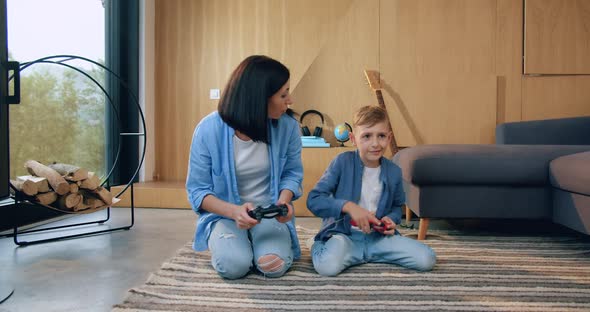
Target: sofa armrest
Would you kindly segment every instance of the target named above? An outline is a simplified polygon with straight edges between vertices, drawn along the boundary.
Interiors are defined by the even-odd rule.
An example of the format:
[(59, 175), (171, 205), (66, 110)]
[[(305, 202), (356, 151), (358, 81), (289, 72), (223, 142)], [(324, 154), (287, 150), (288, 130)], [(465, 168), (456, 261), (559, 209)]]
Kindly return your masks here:
[(531, 144), (536, 145), (540, 144), (547, 145), (586, 145), (590, 144), (590, 116), (577, 117), (541, 120), (513, 122), (503, 123), (496, 126), (496, 144)]

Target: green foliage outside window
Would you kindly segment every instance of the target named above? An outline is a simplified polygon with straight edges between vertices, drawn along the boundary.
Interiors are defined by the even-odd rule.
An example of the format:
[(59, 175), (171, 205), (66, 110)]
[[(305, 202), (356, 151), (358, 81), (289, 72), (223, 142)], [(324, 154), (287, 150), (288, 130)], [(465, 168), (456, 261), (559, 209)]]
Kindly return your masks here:
[[(11, 105), (9, 114), (10, 140), (10, 175), (13, 180), (16, 176), (28, 174), (24, 166), (25, 160), (33, 159), (45, 164), (56, 162), (73, 164), (95, 172), (103, 178), (105, 174), (105, 120), (106, 98), (98, 86), (85, 76), (71, 69), (59, 66), (36, 64), (21, 72), (21, 105)], [(104, 86), (104, 72), (100, 69), (94, 68), (85, 71)]]

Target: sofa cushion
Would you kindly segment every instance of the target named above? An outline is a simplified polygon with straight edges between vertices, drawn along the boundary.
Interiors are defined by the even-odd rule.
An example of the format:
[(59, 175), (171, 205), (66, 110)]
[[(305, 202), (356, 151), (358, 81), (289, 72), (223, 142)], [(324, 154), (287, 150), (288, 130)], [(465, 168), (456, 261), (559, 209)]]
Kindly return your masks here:
[(550, 180), (552, 186), (563, 190), (590, 196), (590, 152), (583, 152), (570, 155), (559, 157), (550, 162)]
[(590, 146), (570, 145), (489, 145), (467, 144), (444, 144), (442, 145), (420, 145), (400, 150), (394, 157), (394, 162), (400, 166), (405, 180), (417, 185), (448, 184), (503, 185), (549, 185), (549, 164), (551, 160), (561, 156), (590, 150)]

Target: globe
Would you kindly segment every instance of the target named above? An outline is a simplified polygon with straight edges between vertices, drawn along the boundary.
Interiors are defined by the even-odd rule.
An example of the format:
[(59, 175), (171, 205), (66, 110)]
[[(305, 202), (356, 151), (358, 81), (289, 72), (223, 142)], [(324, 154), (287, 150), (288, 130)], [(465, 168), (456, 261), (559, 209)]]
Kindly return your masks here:
[(341, 146), (344, 146), (344, 142), (347, 142), (349, 139), (349, 134), (351, 130), (352, 130), (350, 125), (349, 124), (345, 122), (336, 126), (334, 129), (334, 134), (337, 141), (341, 143)]

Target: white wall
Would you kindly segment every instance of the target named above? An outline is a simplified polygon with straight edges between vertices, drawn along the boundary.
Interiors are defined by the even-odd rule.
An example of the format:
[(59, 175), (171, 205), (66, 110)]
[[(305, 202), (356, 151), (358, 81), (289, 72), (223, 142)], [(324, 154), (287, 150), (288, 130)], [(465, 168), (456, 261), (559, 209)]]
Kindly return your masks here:
[[(155, 49), (155, 0), (140, 0), (140, 73), (139, 100), (145, 117), (146, 127), (144, 131), (146, 134), (146, 152), (144, 161), (139, 173), (139, 181), (152, 181), (155, 171), (155, 128), (154, 117), (155, 105), (154, 101), (155, 95), (154, 70), (155, 57), (154, 53)], [(143, 147), (144, 146), (140, 146), (140, 154)]]

